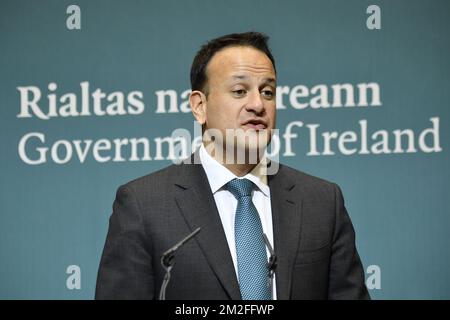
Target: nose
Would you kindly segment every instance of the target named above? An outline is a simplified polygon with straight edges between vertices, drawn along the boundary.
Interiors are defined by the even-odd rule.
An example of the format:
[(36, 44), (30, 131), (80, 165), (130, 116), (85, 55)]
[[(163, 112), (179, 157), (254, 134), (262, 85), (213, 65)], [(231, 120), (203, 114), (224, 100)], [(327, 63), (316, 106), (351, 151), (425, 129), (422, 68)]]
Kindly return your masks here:
[(264, 104), (263, 99), (259, 90), (255, 90), (248, 94), (248, 98), (247, 103), (245, 107), (248, 112), (252, 112), (256, 114), (262, 114), (264, 111)]

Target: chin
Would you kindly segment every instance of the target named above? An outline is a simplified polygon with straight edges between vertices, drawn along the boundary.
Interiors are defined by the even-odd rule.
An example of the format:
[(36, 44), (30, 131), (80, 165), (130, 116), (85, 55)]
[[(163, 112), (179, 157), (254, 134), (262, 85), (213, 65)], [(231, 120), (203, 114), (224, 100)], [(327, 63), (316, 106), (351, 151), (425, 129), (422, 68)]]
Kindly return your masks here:
[(237, 154), (241, 154), (241, 157), (245, 155), (246, 159), (246, 163), (257, 164), (262, 157), (267, 147), (270, 142), (267, 138), (260, 138), (256, 137), (251, 137), (247, 139), (243, 140), (237, 139), (236, 148)]

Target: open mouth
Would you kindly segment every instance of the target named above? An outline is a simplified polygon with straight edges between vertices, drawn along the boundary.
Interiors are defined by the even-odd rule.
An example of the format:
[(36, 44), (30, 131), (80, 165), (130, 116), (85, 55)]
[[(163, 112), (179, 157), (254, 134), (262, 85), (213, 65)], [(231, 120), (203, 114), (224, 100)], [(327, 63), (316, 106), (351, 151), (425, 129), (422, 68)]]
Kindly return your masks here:
[(267, 126), (265, 122), (261, 120), (249, 120), (243, 124), (244, 127), (256, 130), (262, 130), (267, 128)]

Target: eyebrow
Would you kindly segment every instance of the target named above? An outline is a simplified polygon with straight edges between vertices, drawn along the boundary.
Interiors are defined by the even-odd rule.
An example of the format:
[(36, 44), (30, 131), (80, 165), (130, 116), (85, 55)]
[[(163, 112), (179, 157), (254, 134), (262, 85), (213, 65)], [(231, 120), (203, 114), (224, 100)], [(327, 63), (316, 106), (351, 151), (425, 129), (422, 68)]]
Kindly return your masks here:
[[(232, 78), (236, 80), (248, 80), (249, 78), (248, 76), (244, 75), (233, 75)], [(263, 83), (266, 84), (275, 84), (276, 82), (275, 78), (269, 77), (268, 77), (264, 79)]]

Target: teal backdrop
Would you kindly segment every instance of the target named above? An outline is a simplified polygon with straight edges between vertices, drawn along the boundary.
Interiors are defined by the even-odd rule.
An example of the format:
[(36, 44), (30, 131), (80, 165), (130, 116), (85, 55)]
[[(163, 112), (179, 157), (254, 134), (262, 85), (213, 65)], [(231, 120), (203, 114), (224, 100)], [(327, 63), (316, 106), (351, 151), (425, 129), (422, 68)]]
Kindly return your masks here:
[[(19, 1), (0, 2), (0, 173), (0, 299), (93, 299), (96, 277), (116, 190), (123, 183), (171, 164), (168, 143), (161, 143), (161, 156), (157, 156), (157, 137), (171, 137), (174, 130), (183, 127), (193, 133), (193, 118), (186, 105), (186, 90), (190, 89), (189, 70), (194, 54), (205, 41), (227, 33), (257, 30), (268, 34), (277, 65), (279, 97), (277, 123), (279, 130), (280, 161), (295, 168), (339, 184), (343, 191), (347, 208), (355, 227), (357, 244), (373, 299), (450, 299), (450, 219), (448, 182), (450, 178), (449, 163), (450, 58), (450, 1), (312, 1), (221, 0), (155, 1)], [(132, 138), (146, 138), (149, 144), (148, 157), (143, 156), (145, 142), (141, 142), (134, 158), (130, 147)], [(289, 151), (284, 135), (291, 123), (292, 140)], [(101, 100), (100, 112), (93, 109), (95, 89)], [(128, 140), (118, 156), (115, 139)], [(325, 152), (327, 131), (331, 138), (329, 152)], [(363, 84), (372, 84), (364, 101)], [(171, 93), (177, 99), (170, 110)], [(368, 10), (369, 5), (377, 5), (377, 10)], [(334, 88), (347, 83), (340, 92)]]

